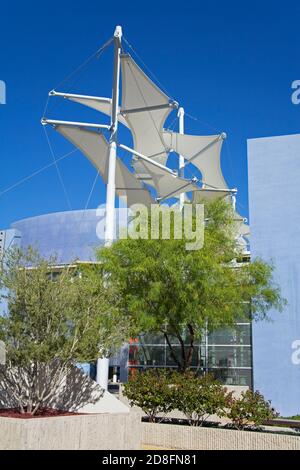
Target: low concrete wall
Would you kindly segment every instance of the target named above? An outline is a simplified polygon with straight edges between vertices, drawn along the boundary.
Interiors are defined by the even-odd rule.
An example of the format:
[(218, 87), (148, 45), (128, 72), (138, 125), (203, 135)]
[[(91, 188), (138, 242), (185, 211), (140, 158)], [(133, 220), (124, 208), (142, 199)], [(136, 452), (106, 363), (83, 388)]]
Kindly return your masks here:
[(300, 450), (300, 437), (287, 435), (260, 432), (229, 430), (231, 429), (220, 429), (195, 427), (176, 425), (164, 424), (142, 423), (142, 445), (161, 446), (167, 448), (194, 450)]
[(137, 413), (126, 413), (122, 414), (93, 414), (77, 416), (66, 416), (46, 418), (21, 419), (0, 417), (0, 450), (19, 450), (23, 449), (30, 450), (87, 450), (91, 449), (102, 450), (134, 450), (140, 448), (141, 434), (141, 427), (140, 418)]

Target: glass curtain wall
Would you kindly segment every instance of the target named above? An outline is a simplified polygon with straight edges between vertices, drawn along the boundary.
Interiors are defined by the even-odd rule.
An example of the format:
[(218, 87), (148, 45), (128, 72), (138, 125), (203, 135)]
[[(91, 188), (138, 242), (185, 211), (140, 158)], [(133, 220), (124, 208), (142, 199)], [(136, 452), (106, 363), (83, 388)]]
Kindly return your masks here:
[[(224, 384), (231, 385), (252, 386), (252, 344), (251, 323), (243, 321), (236, 324), (234, 328), (223, 329), (210, 333), (207, 330), (202, 333), (201, 338), (195, 341), (194, 353), (192, 360), (192, 368), (200, 373), (207, 372), (211, 373)], [(176, 364), (171, 356), (169, 347), (165, 339), (162, 334), (144, 334), (131, 341), (129, 345), (129, 358), (128, 362), (129, 374), (133, 374), (138, 369), (144, 370), (150, 368), (176, 368)], [(176, 354), (180, 357), (181, 350), (177, 338), (171, 338), (172, 347)]]

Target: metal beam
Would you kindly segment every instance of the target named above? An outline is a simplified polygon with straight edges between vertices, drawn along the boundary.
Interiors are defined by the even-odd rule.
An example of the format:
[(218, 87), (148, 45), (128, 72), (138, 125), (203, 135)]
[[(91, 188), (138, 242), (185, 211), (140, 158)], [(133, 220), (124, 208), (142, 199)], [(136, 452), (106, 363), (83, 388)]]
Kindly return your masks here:
[(86, 95), (75, 94), (59, 92), (52, 90), (49, 92), (49, 96), (57, 96), (62, 97), (67, 99), (71, 99), (73, 98), (78, 99), (95, 100), (95, 101), (111, 103), (111, 98), (101, 97)]
[(178, 103), (174, 102), (170, 102), (170, 103), (158, 105), (149, 106), (137, 108), (126, 109), (122, 109), (120, 112), (121, 115), (125, 115), (127, 114), (143, 112), (148, 111), (153, 111), (157, 110), (170, 108), (177, 109), (178, 107)]
[(57, 120), (42, 118), (41, 121), (42, 125), (48, 125), (46, 124), (57, 125), (65, 125), (81, 127), (89, 127), (99, 129), (105, 129), (109, 130), (110, 126), (109, 125), (90, 123), (69, 121)]
[(174, 171), (163, 165), (155, 161), (148, 157), (147, 157), (131, 148), (127, 146), (122, 144), (118, 144), (119, 147), (131, 153), (141, 159), (165, 171), (173, 176), (177, 176), (174, 172)]
[(202, 183), (206, 186), (208, 186), (209, 187), (205, 187), (199, 188), (199, 191), (205, 192), (203, 191), (218, 192), (226, 192), (229, 194), (235, 194), (237, 193), (237, 189), (236, 188), (230, 189), (226, 188), (222, 189), (223, 188), (217, 188), (213, 187), (206, 183)]

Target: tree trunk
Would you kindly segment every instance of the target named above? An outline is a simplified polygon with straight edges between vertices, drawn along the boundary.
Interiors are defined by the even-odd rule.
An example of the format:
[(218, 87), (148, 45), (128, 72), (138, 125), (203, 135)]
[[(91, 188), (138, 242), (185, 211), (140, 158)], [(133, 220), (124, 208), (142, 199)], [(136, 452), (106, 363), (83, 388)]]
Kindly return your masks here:
[(188, 352), (186, 360), (186, 370), (190, 368), (191, 366), (192, 361), (193, 357), (194, 347), (195, 334), (193, 326), (191, 324), (187, 324), (190, 336), (190, 343)]
[(188, 324), (187, 326), (189, 333), (189, 344), (187, 352), (185, 346), (184, 341), (182, 337), (179, 332), (174, 329), (173, 333), (179, 341), (181, 350), (181, 360), (177, 357), (166, 332), (163, 333), (168, 345), (172, 359), (173, 359), (177, 366), (179, 371), (184, 373), (191, 368), (194, 350), (195, 332), (192, 324)]
[(173, 348), (171, 344), (168, 336), (166, 332), (163, 332), (165, 338), (167, 342), (170, 352), (172, 358), (176, 364), (179, 370), (181, 369), (181, 364), (178, 359)]
[(185, 347), (184, 342), (181, 335), (177, 332), (176, 331), (176, 336), (179, 341), (181, 349), (181, 357), (182, 361), (181, 364), (180, 371), (185, 372), (186, 368), (186, 358)]

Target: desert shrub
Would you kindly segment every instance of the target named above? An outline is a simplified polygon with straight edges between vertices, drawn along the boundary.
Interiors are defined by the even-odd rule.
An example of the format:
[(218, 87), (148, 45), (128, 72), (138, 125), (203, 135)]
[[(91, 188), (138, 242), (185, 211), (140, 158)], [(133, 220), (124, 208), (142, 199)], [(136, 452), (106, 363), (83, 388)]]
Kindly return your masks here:
[(250, 425), (259, 426), (266, 420), (274, 419), (278, 415), (271, 405), (271, 402), (265, 399), (262, 394), (257, 391), (246, 390), (248, 391), (243, 392), (239, 398), (231, 397), (230, 404), (228, 409), (227, 416), (231, 421), (233, 426), (237, 429), (242, 429), (245, 427)]
[[(0, 267), (0, 305), (2, 300), (7, 304), (7, 310), (0, 312), (0, 339), (5, 345), (6, 363), (0, 366), (0, 403), (6, 396), (6, 406), (17, 407), (21, 413), (35, 414), (41, 409), (49, 406), (49, 402), (65, 390), (66, 378), (70, 376), (76, 363), (95, 361), (99, 355), (99, 347), (104, 355), (112, 351), (111, 346), (116, 349), (129, 337), (128, 322), (121, 318), (120, 311), (117, 307), (117, 295), (97, 265), (72, 264), (54, 275), (57, 258), (44, 259), (34, 250), (30, 248), (26, 251), (14, 250), (7, 252)], [(82, 391), (87, 388), (82, 376)], [(78, 397), (83, 395), (78, 392)]]
[(175, 401), (177, 409), (185, 414), (189, 421), (190, 425), (197, 426), (201, 426), (211, 415), (215, 414), (221, 417), (226, 414), (226, 411), (231, 399), (231, 395), (221, 383), (214, 379), (212, 375), (208, 374), (199, 377), (191, 373), (181, 374), (173, 374), (173, 392), (176, 397)]
[(158, 414), (162, 413), (166, 414), (174, 409), (174, 396), (172, 387), (170, 385), (170, 377), (164, 370), (148, 370), (144, 372), (138, 372), (132, 376), (128, 382), (124, 386), (124, 394), (128, 399), (131, 405), (135, 405), (141, 408), (148, 417), (150, 422), (154, 422)]

